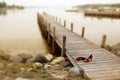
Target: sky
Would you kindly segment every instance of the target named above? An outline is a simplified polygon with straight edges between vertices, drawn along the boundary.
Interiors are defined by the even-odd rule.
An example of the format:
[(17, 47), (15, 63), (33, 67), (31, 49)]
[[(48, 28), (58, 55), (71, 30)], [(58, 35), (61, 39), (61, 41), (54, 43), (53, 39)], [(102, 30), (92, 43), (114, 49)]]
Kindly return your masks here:
[(13, 4), (27, 6), (32, 6), (47, 7), (68, 7), (77, 5), (90, 4), (101, 3), (99, 4), (106, 3), (120, 3), (120, 0), (0, 0), (0, 1), (4, 1), (8, 3), (6, 4)]

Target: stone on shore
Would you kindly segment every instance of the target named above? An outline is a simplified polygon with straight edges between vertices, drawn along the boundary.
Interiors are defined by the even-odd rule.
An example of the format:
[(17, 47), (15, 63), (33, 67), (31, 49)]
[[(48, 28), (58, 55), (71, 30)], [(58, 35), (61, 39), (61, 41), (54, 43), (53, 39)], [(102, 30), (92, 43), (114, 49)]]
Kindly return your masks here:
[(66, 61), (65, 62), (61, 62), (60, 65), (62, 65), (64, 67), (72, 67), (74, 66), (70, 63), (72, 62)]
[(51, 54), (46, 54), (45, 57), (48, 61), (51, 61), (53, 59), (53, 55)]
[(61, 79), (66, 79), (67, 75), (68, 74), (51, 74), (54, 78)]
[(19, 63), (23, 62), (23, 59), (21, 57), (17, 56), (11, 56), (10, 58), (10, 62), (11, 61), (15, 63)]
[[(51, 74), (52, 77), (59, 79), (66, 79), (67, 75), (67, 73), (68, 72), (64, 71), (63, 66), (59, 65), (60, 64), (56, 64), (54, 65), (46, 65), (46, 69), (47, 73)], [(44, 65), (44, 67), (45, 67), (45, 66)]]
[(28, 59), (34, 57), (30, 54), (26, 53), (21, 53), (17, 55), (22, 58), (24, 62)]
[(35, 58), (34, 62), (47, 63), (48, 61), (44, 55), (39, 54), (35, 56)]
[(80, 72), (78, 68), (75, 67), (71, 68), (68, 72), (69, 76), (73, 77), (78, 76), (80, 76)]
[(17, 78), (14, 80), (29, 80), (31, 79), (21, 78)]
[(51, 62), (52, 65), (57, 64), (61, 62), (64, 62), (65, 60), (65, 58), (63, 57), (58, 57)]
[(48, 70), (52, 68), (52, 65), (46, 64), (44, 67), (45, 70)]
[(43, 64), (39, 63), (40, 62), (35, 62), (34, 64), (33, 62), (33, 67), (34, 69), (38, 69), (42, 68)]
[(24, 62), (28, 63), (35, 62), (35, 58), (33, 57), (28, 59)]

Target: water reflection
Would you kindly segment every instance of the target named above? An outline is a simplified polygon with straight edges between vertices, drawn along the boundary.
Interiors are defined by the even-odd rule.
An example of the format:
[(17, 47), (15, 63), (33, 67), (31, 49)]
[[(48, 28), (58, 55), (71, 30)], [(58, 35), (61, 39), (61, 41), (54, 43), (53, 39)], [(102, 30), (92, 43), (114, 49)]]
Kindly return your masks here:
[(5, 16), (7, 14), (7, 10), (5, 9), (0, 9), (0, 16)]

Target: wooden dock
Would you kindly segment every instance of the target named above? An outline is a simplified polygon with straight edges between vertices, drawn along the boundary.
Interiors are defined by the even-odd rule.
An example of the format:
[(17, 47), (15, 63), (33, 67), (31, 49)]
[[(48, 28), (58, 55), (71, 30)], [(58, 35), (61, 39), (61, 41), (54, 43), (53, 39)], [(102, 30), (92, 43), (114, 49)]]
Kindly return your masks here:
[[(119, 57), (104, 49), (96, 45), (88, 40), (84, 38), (83, 39), (84, 35), (82, 32), (82, 36), (79, 35), (73, 32), (73, 27), (71, 27), (71, 30), (66, 29), (65, 27), (66, 23), (63, 24), (65, 25), (61, 25), (59, 22), (55, 22), (58, 21), (57, 18), (54, 17), (46, 13), (42, 14), (38, 14), (38, 23), (44, 37), (46, 37), (48, 44), (51, 44), (52, 46), (53, 55), (56, 49), (55, 46), (56, 46), (55, 43), (61, 48), (61, 56), (62, 56), (66, 55), (73, 65), (79, 69), (82, 75), (80, 76), (84, 77), (88, 77), (92, 80), (120, 80), (120, 57)], [(91, 62), (85, 63), (82, 61), (76, 61), (76, 59), (74, 58), (81, 56), (88, 57), (91, 53), (93, 56), (93, 60)], [(84, 28), (83, 31), (84, 33)], [(64, 22), (66, 22), (65, 20)]]

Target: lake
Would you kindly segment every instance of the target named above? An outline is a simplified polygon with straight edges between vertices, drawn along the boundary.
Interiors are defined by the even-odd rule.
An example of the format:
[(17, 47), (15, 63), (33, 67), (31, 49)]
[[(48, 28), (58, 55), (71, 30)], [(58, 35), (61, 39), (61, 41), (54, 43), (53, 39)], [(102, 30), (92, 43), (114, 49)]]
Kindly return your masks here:
[(21, 52), (19, 53), (24, 52), (39, 53), (43, 53), (43, 54), (48, 52), (47, 46), (44, 39), (42, 37), (38, 27), (37, 20), (37, 15), (36, 11), (38, 10), (35, 9), (26, 9), (22, 10), (7, 10), (5, 15), (1, 14), (0, 19), (0, 49), (6, 49), (14, 52), (11, 53), (16, 53), (14, 54)]
[(0, 49), (5, 49), (16, 52), (28, 52), (43, 53), (48, 53), (48, 49), (44, 39), (42, 38), (41, 33), (38, 27), (37, 20), (37, 11), (42, 12), (44, 11), (52, 15), (56, 16), (62, 20), (61, 23), (63, 26), (63, 21), (66, 20), (67, 20), (67, 28), (70, 29), (70, 23), (73, 22), (74, 24), (74, 32), (78, 34), (81, 34), (81, 30), (83, 26), (86, 28), (85, 34), (85, 38), (86, 38), (91, 41), (98, 45), (100, 45), (103, 34), (106, 34), (107, 36), (107, 44), (108, 44), (112, 45), (117, 43), (120, 42), (120, 19), (103, 18), (91, 17), (85, 17), (83, 13), (81, 12), (77, 13), (73, 12), (67, 12), (63, 11), (66, 9), (48, 8), (26, 8), (22, 10), (5, 10), (2, 12), (0, 12)]

